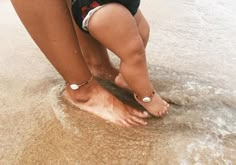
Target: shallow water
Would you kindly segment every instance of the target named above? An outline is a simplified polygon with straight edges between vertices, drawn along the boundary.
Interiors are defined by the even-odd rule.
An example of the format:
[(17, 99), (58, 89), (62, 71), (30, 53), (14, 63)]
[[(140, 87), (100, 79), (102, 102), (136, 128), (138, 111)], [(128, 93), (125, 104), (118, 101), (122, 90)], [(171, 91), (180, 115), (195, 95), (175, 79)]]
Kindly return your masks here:
[[(169, 115), (161, 119), (149, 118), (149, 125), (145, 127), (124, 129), (105, 122), (98, 118), (78, 110), (64, 102), (60, 95), (63, 85), (62, 79), (45, 58), (26, 33), (8, 1), (4, 0), (0, 2), (0, 61), (0, 164), (96, 164), (160, 164), (236, 164), (236, 61), (236, 3), (232, 0), (180, 0), (168, 1), (153, 0), (143, 1), (141, 7), (151, 26), (151, 36), (147, 51), (150, 74), (155, 87), (165, 99), (172, 103)], [(131, 95), (105, 82), (101, 82), (106, 87), (127, 103), (137, 106)], [(118, 60), (111, 55), (113, 61), (118, 65)]]

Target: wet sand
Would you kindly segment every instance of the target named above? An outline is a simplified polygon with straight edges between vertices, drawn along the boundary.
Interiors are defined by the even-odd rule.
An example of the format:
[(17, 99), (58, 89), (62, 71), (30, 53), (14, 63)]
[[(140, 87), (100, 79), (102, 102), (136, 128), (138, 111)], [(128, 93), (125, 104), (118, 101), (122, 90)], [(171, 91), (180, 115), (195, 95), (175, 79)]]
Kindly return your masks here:
[[(145, 164), (218, 164), (236, 164), (236, 38), (236, 3), (232, 0), (211, 0), (207, 1), (199, 0), (195, 1), (179, 0), (170, 1), (150, 0), (142, 2), (141, 7), (151, 26), (151, 36), (147, 51), (150, 74), (156, 88), (164, 98), (170, 102), (171, 106), (169, 115), (162, 119), (153, 118), (149, 119), (149, 125), (141, 128), (131, 128), (125, 129), (106, 122), (85, 112), (78, 110), (64, 102), (60, 97), (60, 93), (63, 87), (63, 80), (50, 64), (30, 38), (15, 13), (9, 1), (3, 0), (0, 3), (0, 119), (0, 164), (56, 164)], [(108, 83), (101, 82), (121, 99), (137, 107), (130, 93), (120, 90)], [(112, 61), (118, 65), (118, 60), (111, 54)]]

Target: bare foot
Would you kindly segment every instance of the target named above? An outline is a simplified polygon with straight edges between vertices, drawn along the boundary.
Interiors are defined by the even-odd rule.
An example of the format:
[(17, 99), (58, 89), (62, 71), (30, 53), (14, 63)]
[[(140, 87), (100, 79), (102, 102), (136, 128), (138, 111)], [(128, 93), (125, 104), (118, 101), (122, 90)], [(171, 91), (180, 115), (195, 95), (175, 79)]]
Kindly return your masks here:
[(155, 93), (152, 97), (150, 102), (146, 103), (142, 101), (135, 95), (134, 96), (137, 102), (143, 106), (149, 113), (157, 117), (160, 117), (168, 113), (168, 110), (169, 104), (165, 101), (155, 92)]
[(141, 112), (127, 105), (126, 105), (120, 101), (118, 99), (103, 88), (94, 80), (93, 79), (90, 83), (85, 86), (84, 86), (76, 91), (72, 91), (68, 86), (65, 89), (64, 94), (64, 98), (66, 99), (72, 104), (80, 109), (88, 112), (98, 116), (108, 121), (119, 125), (128, 127), (133, 126), (138, 126), (145, 125), (148, 123), (142, 119), (148, 117), (148, 114), (146, 113)]
[(118, 86), (127, 90), (131, 92), (132, 91), (129, 86), (124, 79), (121, 73), (119, 73), (116, 77), (114, 81), (114, 83)]
[(118, 86), (124, 89), (131, 91), (131, 90), (126, 82), (123, 77), (121, 73), (119, 73), (119, 70), (110, 64), (102, 65), (89, 65), (88, 64), (89, 68), (95, 77), (105, 80), (107, 80), (111, 82), (116, 84)]
[[(131, 92), (132, 92), (131, 88), (129, 86), (126, 82), (121, 73), (118, 74), (118, 70), (116, 68), (112, 67), (110, 67), (110, 69), (103, 70), (102, 67), (96, 67), (98, 68), (93, 67), (94, 73), (96, 73), (97, 77), (108, 80), (115, 83), (118, 86)], [(142, 102), (141, 100), (136, 97), (135, 96), (136, 101), (140, 104), (151, 114), (158, 117), (162, 116), (168, 113), (168, 109), (169, 105), (166, 101), (164, 101), (156, 92), (153, 97), (151, 102), (147, 103)], [(107, 76), (108, 75), (110, 76)]]
[[(140, 104), (151, 114), (158, 117), (162, 116), (168, 113), (167, 109), (168, 111), (169, 104), (165, 101), (155, 92), (155, 93), (152, 98), (151, 102), (147, 103), (146, 103), (142, 101), (134, 95), (135, 98), (138, 103)], [(124, 79), (121, 73), (119, 73), (117, 77), (115, 79), (115, 84), (122, 88), (126, 89), (127, 90), (132, 91), (131, 89)]]

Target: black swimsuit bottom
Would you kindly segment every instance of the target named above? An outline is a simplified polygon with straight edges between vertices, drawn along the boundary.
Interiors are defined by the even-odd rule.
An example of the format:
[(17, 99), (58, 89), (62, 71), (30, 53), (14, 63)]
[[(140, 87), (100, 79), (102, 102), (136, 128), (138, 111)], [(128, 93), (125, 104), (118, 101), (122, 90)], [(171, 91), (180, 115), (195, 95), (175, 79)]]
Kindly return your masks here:
[(99, 6), (101, 6), (110, 3), (118, 3), (124, 6), (129, 10), (132, 15), (135, 15), (138, 9), (140, 4), (140, 0), (72, 0), (72, 13), (75, 21), (82, 31), (87, 32), (89, 31), (85, 31), (82, 27), (82, 23), (84, 19), (87, 15), (89, 11)]

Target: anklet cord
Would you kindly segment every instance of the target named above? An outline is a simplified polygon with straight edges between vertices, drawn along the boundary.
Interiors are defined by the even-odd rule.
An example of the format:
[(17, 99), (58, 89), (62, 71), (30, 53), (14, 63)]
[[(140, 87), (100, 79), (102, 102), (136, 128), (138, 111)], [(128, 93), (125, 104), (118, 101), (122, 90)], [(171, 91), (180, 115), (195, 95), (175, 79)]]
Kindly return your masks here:
[(138, 96), (135, 94), (134, 94), (136, 98), (144, 102), (145, 103), (147, 103), (151, 101), (153, 96), (154, 96), (155, 92), (155, 90), (148, 96), (146, 96), (142, 98)]
[(81, 87), (87, 84), (91, 81), (93, 81), (91, 80), (95, 77), (92, 75), (90, 79), (87, 81), (81, 84), (74, 84), (76, 83), (71, 84), (67, 82), (66, 85), (70, 85), (68, 86), (73, 90), (77, 90)]

